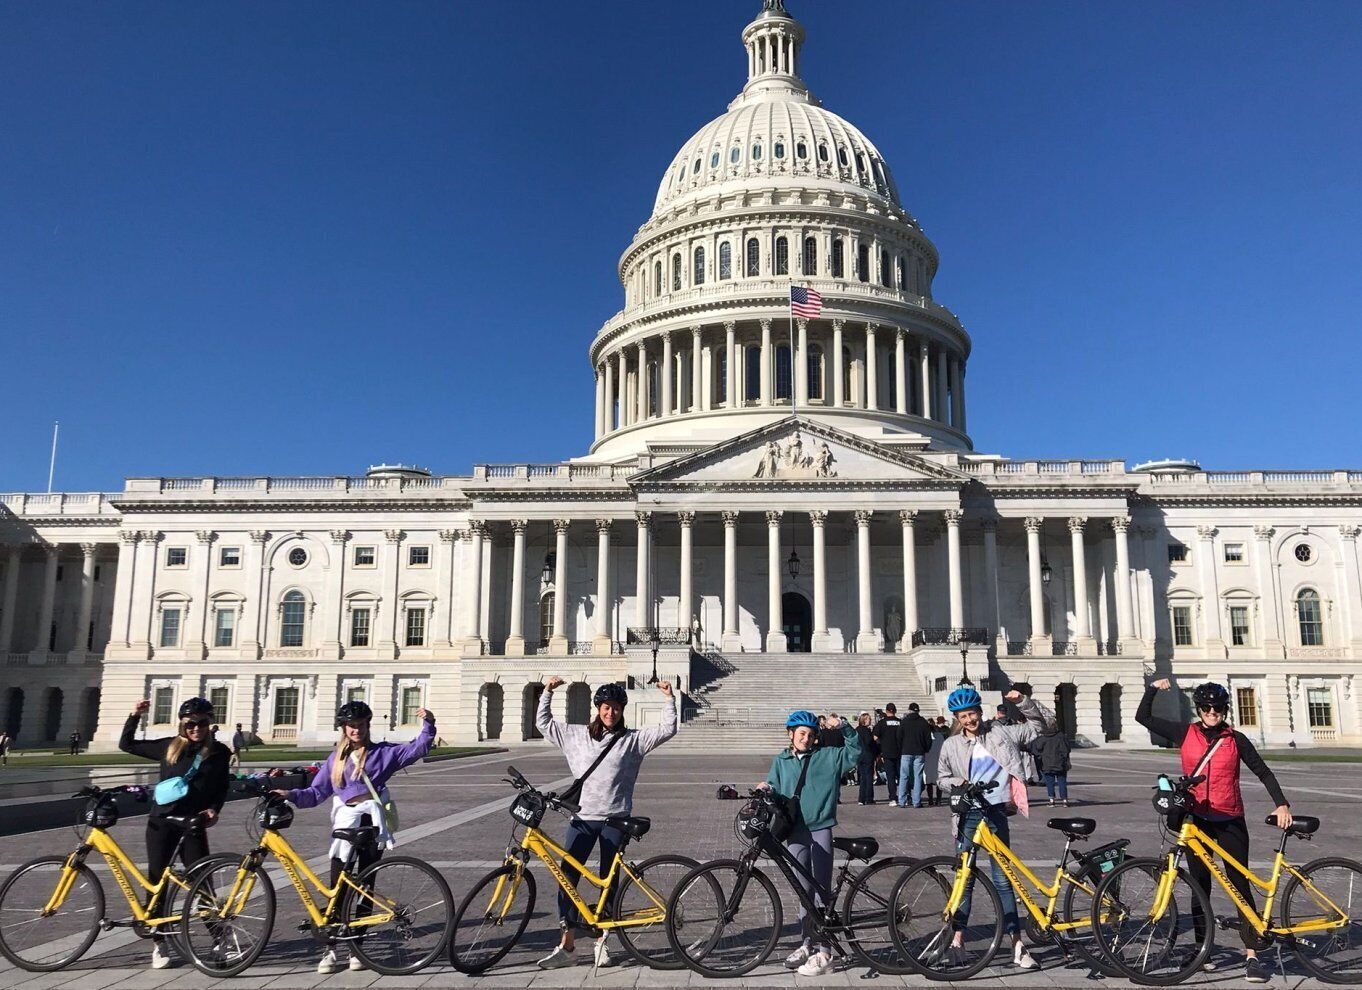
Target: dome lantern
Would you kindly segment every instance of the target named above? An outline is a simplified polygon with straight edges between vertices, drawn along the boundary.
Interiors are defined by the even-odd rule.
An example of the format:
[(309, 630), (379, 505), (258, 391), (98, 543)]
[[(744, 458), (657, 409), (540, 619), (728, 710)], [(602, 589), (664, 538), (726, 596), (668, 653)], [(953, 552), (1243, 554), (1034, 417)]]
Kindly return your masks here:
[(763, 8), (755, 20), (745, 27), (742, 37), (748, 56), (748, 82), (744, 92), (756, 87), (766, 88), (765, 84), (774, 82), (782, 88), (804, 89), (798, 75), (800, 49), (805, 38), (804, 28), (788, 14), (784, 6), (784, 0), (763, 0)]

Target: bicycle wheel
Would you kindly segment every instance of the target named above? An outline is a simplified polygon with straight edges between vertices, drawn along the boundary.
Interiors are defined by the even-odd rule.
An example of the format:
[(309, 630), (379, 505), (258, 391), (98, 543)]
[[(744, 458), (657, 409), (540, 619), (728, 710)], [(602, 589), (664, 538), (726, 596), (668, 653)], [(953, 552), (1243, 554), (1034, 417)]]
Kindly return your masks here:
[(643, 890), (628, 873), (621, 872), (616, 895), (613, 899), (612, 918), (617, 922), (635, 913), (661, 907), (661, 915), (656, 922), (642, 925), (623, 925), (613, 930), (629, 955), (642, 965), (661, 970), (676, 970), (684, 968), (684, 963), (671, 948), (666, 935), (665, 906), (680, 879), (701, 865), (696, 860), (683, 856), (665, 855), (648, 859), (633, 870), (652, 893)]
[(1157, 918), (1153, 916), (1154, 901), (1169, 864), (1157, 859), (1131, 859), (1106, 875), (1095, 891), (1094, 900), (1103, 909), (1092, 913), (1093, 941), (1105, 959), (1125, 978), (1144, 984), (1163, 986), (1178, 984), (1200, 968), (1213, 949), (1214, 921), (1208, 895), (1193, 883), (1185, 869), (1177, 870), (1167, 907)]
[(913, 971), (937, 980), (963, 980), (972, 977), (986, 967), (998, 950), (1003, 936), (1002, 903), (993, 884), (976, 865), (973, 869), (971, 902), (968, 915), (962, 909), (949, 916), (946, 909), (960, 864), (959, 857), (942, 856), (923, 859), (901, 876), (892, 893), (890, 935), (898, 954)]
[(236, 858), (229, 861), (215, 862), (195, 872), (195, 878), (184, 895), (180, 947), (193, 965), (203, 973), (217, 977), (236, 976), (256, 961), (270, 939), (276, 912), (276, 897), (272, 883), (263, 867), (258, 867), (236, 884), (243, 860)]
[(772, 882), (761, 870), (737, 860), (716, 860), (694, 869), (678, 882), (667, 905), (667, 936), (673, 951), (687, 968), (709, 979), (742, 976), (763, 963), (773, 951), (780, 934), (782, 919), (781, 901)]
[[(1091, 892), (1100, 881), (1102, 875), (1092, 871), (1079, 877), (1090, 889), (1085, 890), (1074, 883), (1065, 881), (1066, 890), (1061, 904), (1059, 920), (1075, 926), (1064, 930), (1059, 934), (1065, 947), (1074, 949), (1084, 964), (1107, 976), (1120, 976), (1120, 971), (1104, 958), (1096, 946), (1094, 932), (1091, 923), (1091, 912), (1094, 901)], [(1107, 909), (1113, 909), (1108, 899)]]
[(872, 864), (852, 881), (844, 899), (842, 913), (848, 946), (861, 962), (873, 970), (889, 975), (904, 975), (914, 971), (900, 958), (889, 931), (889, 919), (894, 887), (902, 875), (918, 861), (907, 857), (890, 857)]
[(105, 910), (105, 901), (101, 885), (89, 867), (82, 863), (73, 867), (75, 875), (60, 905), (49, 913), (43, 913), (57, 889), (67, 862), (66, 857), (43, 857), (21, 865), (0, 885), (0, 951), (14, 965), (31, 972), (56, 971), (76, 961), (88, 950), (98, 934)]
[(188, 961), (189, 955), (183, 941), (183, 930), (180, 906), (190, 886), (200, 870), (219, 864), (226, 864), (236, 868), (241, 862), (241, 855), (229, 854), (209, 855), (196, 862), (180, 875), (185, 887), (173, 883), (164, 891), (163, 902), (156, 909), (157, 916), (168, 919), (175, 919), (154, 927), (154, 934), (165, 937), (176, 954)]
[[(444, 878), (433, 866), (417, 858), (398, 856), (383, 859), (363, 872), (356, 881), (365, 893), (351, 890), (341, 906), (341, 921), (362, 935), (350, 943), (351, 950), (370, 969), (383, 975), (408, 975), (419, 971), (437, 958), (444, 950), (451, 931), (454, 911), (453, 897)], [(392, 920), (374, 924), (363, 924), (364, 918), (383, 912), (393, 912)]]
[(528, 868), (507, 864), (483, 877), (467, 894), (456, 913), (448, 945), (449, 962), (457, 971), (472, 975), (481, 973), (502, 959), (520, 939), (532, 915), (536, 892), (536, 883)]
[(1294, 951), (1302, 966), (1312, 975), (1325, 982), (1357, 985), (1362, 983), (1362, 864), (1344, 858), (1326, 858), (1312, 862), (1299, 869), (1308, 881), (1308, 886), (1295, 876), (1290, 876), (1283, 891), (1281, 916), (1283, 928), (1313, 921), (1333, 921), (1337, 919), (1337, 909), (1347, 915), (1348, 921), (1342, 927), (1295, 936)]

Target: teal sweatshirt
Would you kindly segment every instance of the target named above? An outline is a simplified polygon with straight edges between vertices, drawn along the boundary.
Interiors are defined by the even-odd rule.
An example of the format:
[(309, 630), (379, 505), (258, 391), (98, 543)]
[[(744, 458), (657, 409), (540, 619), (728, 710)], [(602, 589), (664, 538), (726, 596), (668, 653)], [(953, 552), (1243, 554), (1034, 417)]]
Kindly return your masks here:
[(862, 747), (854, 727), (844, 721), (840, 727), (846, 744), (842, 747), (819, 747), (803, 758), (794, 756), (788, 748), (774, 757), (766, 782), (778, 793), (790, 798), (794, 794), (804, 759), (812, 760), (800, 796), (800, 808), (804, 823), (810, 831), (835, 827), (836, 823), (837, 797), (843, 775), (855, 767), (860, 757)]

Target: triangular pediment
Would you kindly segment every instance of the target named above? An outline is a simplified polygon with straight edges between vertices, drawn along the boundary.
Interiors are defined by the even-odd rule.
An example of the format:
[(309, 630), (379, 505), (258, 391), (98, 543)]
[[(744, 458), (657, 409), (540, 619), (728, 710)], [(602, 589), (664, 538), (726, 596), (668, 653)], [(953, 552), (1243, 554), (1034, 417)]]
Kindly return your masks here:
[(932, 487), (954, 487), (967, 484), (969, 477), (928, 460), (807, 419), (791, 416), (645, 471), (630, 478), (631, 484), (649, 486), (723, 485), (789, 483), (836, 485), (850, 483), (919, 483)]

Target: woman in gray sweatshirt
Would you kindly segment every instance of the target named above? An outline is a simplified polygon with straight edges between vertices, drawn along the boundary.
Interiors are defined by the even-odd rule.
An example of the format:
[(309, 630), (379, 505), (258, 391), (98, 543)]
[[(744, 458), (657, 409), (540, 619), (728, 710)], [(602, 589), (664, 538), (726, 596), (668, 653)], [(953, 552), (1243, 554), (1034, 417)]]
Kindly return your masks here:
[[(577, 801), (581, 811), (570, 821), (563, 846), (574, 859), (583, 863), (596, 846), (600, 845), (600, 875), (604, 876), (625, 836), (606, 820), (612, 816), (631, 816), (634, 785), (644, 756), (673, 737), (677, 731), (677, 708), (672, 683), (664, 680), (657, 685), (668, 701), (659, 724), (641, 729), (626, 729), (623, 714), (628, 697), (622, 685), (612, 682), (599, 686), (593, 699), (595, 716), (588, 725), (570, 725), (551, 717), (552, 692), (566, 682), (556, 675), (547, 682), (539, 703), (535, 724), (542, 735), (563, 751), (572, 773), (578, 778), (589, 769), (603, 750), (615, 740), (608, 754), (585, 781)], [(562, 933), (560, 944), (537, 964), (547, 970), (576, 964), (574, 927), (581, 927), (581, 920), (569, 896), (560, 890), (558, 897), (559, 920)], [(610, 965), (603, 933), (595, 945), (595, 966)], [(581, 875), (564, 861), (563, 872), (575, 886)]]

